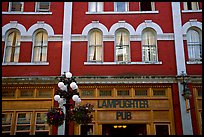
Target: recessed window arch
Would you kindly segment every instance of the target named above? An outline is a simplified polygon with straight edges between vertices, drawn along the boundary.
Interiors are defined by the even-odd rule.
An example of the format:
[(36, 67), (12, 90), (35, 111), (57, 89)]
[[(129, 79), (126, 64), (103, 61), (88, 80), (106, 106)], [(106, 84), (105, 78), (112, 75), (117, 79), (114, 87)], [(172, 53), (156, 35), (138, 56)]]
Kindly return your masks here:
[(15, 29), (10, 29), (6, 34), (5, 47), (5, 51), (4, 62), (8, 63), (9, 62), (17, 62), (19, 61), (20, 45), (20, 34), (19, 30)]
[(129, 35), (129, 31), (125, 29), (118, 29), (117, 31), (116, 29), (115, 36), (115, 58), (116, 62), (129, 62), (130, 60), (130, 44)]
[(188, 52), (188, 56), (190, 61), (201, 61), (202, 57), (202, 34), (200, 29), (199, 31), (199, 29), (195, 27), (190, 27), (192, 28), (189, 28), (186, 35), (187, 35), (187, 40)]
[(92, 29), (92, 31), (91, 29), (89, 33), (88, 44), (88, 61), (93, 62), (102, 62), (103, 58), (103, 41), (102, 36), (103, 36), (102, 32), (98, 29)]
[(145, 62), (151, 62), (158, 61), (157, 48), (157, 38), (156, 31), (151, 28), (147, 28), (143, 30), (142, 33), (142, 61)]
[(32, 61), (35, 62), (45, 62), (47, 61), (47, 57), (48, 41), (48, 36), (47, 32), (43, 29), (39, 29), (35, 31), (33, 37), (34, 35), (33, 40), (33, 56)]

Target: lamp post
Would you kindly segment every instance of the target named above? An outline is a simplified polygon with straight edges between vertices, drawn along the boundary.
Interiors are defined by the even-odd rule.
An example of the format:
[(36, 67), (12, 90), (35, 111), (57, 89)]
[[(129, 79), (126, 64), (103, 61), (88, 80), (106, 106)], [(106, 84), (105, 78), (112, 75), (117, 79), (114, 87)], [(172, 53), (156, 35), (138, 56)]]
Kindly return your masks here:
[(182, 96), (183, 96), (186, 103), (186, 112), (189, 112), (189, 105), (188, 104), (189, 100), (192, 96), (192, 94), (188, 87), (188, 82), (190, 77), (186, 75), (188, 74), (184, 73), (184, 71), (182, 71), (180, 76), (177, 77), (180, 78), (181, 78), (182, 82), (181, 83), (183, 86), (183, 91)]
[(59, 81), (58, 84), (59, 89), (57, 91), (55, 97), (54, 95), (54, 100), (58, 102), (58, 103), (62, 103), (64, 99), (65, 101), (66, 99), (66, 103), (62, 105), (64, 106), (66, 111), (65, 116), (65, 130), (64, 135), (69, 135), (69, 129), (70, 115), (69, 117), (71, 107), (72, 107), (75, 105), (69, 101), (71, 101), (71, 99), (76, 103), (80, 103), (81, 101), (80, 96), (79, 98), (79, 93), (77, 91), (78, 87), (77, 85), (74, 77), (72, 77), (72, 73), (68, 72), (64, 72), (59, 78), (58, 76)]

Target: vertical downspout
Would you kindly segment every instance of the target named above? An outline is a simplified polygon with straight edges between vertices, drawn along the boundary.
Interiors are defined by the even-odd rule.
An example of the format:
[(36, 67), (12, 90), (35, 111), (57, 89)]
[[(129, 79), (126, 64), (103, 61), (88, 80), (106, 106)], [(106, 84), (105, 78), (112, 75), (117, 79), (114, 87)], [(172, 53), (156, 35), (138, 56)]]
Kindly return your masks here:
[[(65, 72), (69, 72), (70, 70), (70, 65), (71, 43), (71, 36), (72, 20), (72, 2), (64, 2), (64, 9), (63, 26), (63, 34), (62, 49), (62, 53), (61, 70), (61, 74), (63, 74)], [(63, 124), (64, 125), (59, 126), (58, 129), (58, 135), (65, 135), (65, 120)], [(65, 113), (66, 116), (66, 110), (64, 106), (62, 105), (66, 103), (66, 101), (63, 101), (65, 102), (59, 104), (60, 107), (63, 108), (63, 112)]]
[[(181, 13), (180, 6), (180, 2), (172, 2), (172, 10), (173, 20), (174, 38), (175, 47), (176, 61), (177, 71), (177, 75), (180, 75), (183, 70), (186, 73), (185, 57), (184, 50), (183, 35), (182, 30)], [(192, 125), (191, 114), (186, 112), (186, 103), (183, 96), (182, 97), (183, 91), (183, 85), (178, 80), (179, 98), (181, 113), (181, 117), (183, 134), (186, 135), (193, 135)]]

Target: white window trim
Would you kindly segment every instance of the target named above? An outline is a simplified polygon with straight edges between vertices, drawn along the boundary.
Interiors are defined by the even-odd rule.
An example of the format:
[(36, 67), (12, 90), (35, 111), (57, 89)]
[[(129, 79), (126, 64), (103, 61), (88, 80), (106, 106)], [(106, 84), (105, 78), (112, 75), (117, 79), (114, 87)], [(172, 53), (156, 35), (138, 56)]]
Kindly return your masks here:
[[(44, 13), (45, 12), (39, 11), (37, 11), (39, 3), (40, 2), (36, 2), (35, 5), (35, 12), (39, 13), (40, 12)], [(50, 7), (51, 3), (49, 1), (49, 7), (48, 11), (44, 11), (47, 12), (49, 13), (50, 11)]]
[(86, 12), (87, 15), (92, 14), (157, 14), (160, 12), (158, 11), (133, 11), (119, 12), (105, 11), (103, 12)]
[(161, 65), (162, 63), (162, 61), (156, 61), (158, 62), (154, 61), (156, 62), (151, 61), (153, 62), (149, 61), (151, 62), (84, 62), (84, 65), (116, 65), (120, 64), (121, 65)]
[(41, 15), (39, 14), (47, 15), (45, 14), (50, 15), (53, 13), (51, 12), (15, 12), (11, 11), (13, 12), (2, 12), (2, 15), (11, 15), (15, 14), (13, 15), (17, 14), (28, 15)]
[[(129, 2), (125, 2), (125, 11), (124, 12), (127, 12), (129, 11)], [(118, 12), (117, 9), (117, 2), (114, 2), (114, 12)], [(123, 13), (123, 12), (119, 12), (119, 13)]]
[(24, 10), (24, 2), (20, 2), (22, 3), (22, 6), (21, 11), (11, 11), (12, 3), (13, 2), (9, 2), (9, 7), (8, 12), (16, 12), (14, 13), (19, 12), (23, 12)]
[(8, 66), (6, 65), (10, 66), (8, 65), (15, 66), (36, 66), (34, 65), (38, 66), (49, 65), (49, 62), (30, 62), (32, 63), (28, 62), (20, 62), (22, 63), (16, 62), (10, 62), (8, 63), (2, 63), (2, 66)]
[(190, 65), (191, 64), (202, 64), (202, 61), (188, 61), (185, 63)]

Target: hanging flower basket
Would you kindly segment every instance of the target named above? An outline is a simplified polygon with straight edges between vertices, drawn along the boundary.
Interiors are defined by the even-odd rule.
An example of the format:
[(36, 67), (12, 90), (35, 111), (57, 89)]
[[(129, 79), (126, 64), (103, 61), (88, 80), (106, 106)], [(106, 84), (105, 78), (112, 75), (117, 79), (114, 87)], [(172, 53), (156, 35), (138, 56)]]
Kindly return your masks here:
[(92, 122), (93, 115), (90, 113), (94, 111), (93, 108), (94, 106), (91, 104), (88, 103), (81, 106), (79, 105), (75, 106), (72, 110), (71, 108), (70, 115), (71, 116), (70, 119), (72, 121), (74, 121), (78, 124), (87, 124)]
[(62, 125), (64, 120), (64, 114), (62, 109), (57, 107), (56, 107), (49, 109), (47, 115), (47, 122), (49, 125), (53, 125), (58, 126)]

